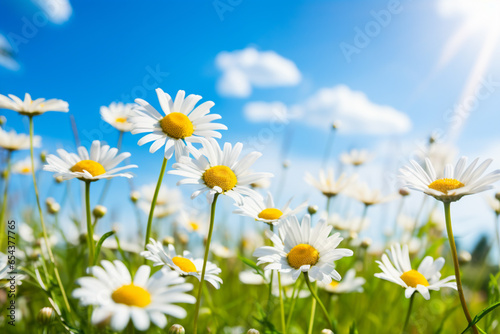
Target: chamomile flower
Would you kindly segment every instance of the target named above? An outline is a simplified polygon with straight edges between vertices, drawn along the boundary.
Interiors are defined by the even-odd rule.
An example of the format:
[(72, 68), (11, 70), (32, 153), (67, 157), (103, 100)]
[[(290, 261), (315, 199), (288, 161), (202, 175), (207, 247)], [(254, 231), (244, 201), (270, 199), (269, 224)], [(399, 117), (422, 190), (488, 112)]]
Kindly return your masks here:
[[(32, 172), (32, 166), (30, 157), (26, 157), (25, 159), (20, 160), (13, 163), (11, 169), (12, 173), (17, 174), (26, 175), (30, 175)], [(35, 171), (37, 168), (37, 164), (35, 161)]]
[(397, 197), (394, 195), (383, 195), (381, 191), (377, 189), (372, 189), (365, 183), (358, 183), (349, 189), (348, 195), (362, 203), (367, 206), (388, 202), (395, 199)]
[(48, 111), (68, 112), (68, 103), (62, 100), (56, 99), (52, 99), (46, 100), (43, 98), (39, 98), (33, 101), (30, 94), (26, 93), (25, 96), (24, 101), (18, 97), (11, 94), (8, 95), (8, 97), (0, 94), (0, 109), (7, 109), (15, 111), (22, 115), (34, 116), (42, 114)]
[(233, 258), (237, 256), (236, 252), (225, 246), (219, 243), (216, 242), (212, 244), (211, 250), (215, 256), (219, 258), (228, 259)]
[(386, 250), (389, 257), (385, 254), (382, 255), (382, 262), (376, 261), (383, 273), (376, 273), (375, 277), (389, 281), (399, 285), (405, 288), (405, 297), (409, 299), (416, 290), (428, 301), (430, 298), (429, 290), (438, 291), (443, 287), (447, 287), (457, 289), (456, 283), (451, 281), (456, 277), (450, 276), (440, 281), (441, 275), (440, 270), (444, 267), (445, 260), (441, 257), (435, 260), (430, 256), (425, 257), (420, 264), (417, 270), (412, 269), (409, 254), (408, 246), (396, 244), (392, 246), (390, 250)]
[(476, 167), (479, 158), (476, 158), (471, 164), (467, 166), (468, 159), (465, 157), (460, 158), (455, 167), (449, 164), (445, 168), (443, 178), (438, 177), (431, 161), (426, 159), (426, 172), (416, 161), (411, 161), (412, 167), (406, 166), (400, 169), (400, 177), (406, 187), (420, 191), (435, 198), (440, 201), (445, 202), (452, 202), (457, 201), (464, 196), (479, 193), (492, 188), (492, 184), (500, 179), (500, 170), (496, 170), (488, 174), (483, 176), (484, 173), (491, 163), (492, 159), (488, 159)]
[[(25, 150), (30, 149), (30, 140), (28, 135), (22, 134), (18, 134), (13, 130), (8, 132), (1, 128), (0, 129), (0, 147), (10, 151)], [(34, 147), (40, 147), (41, 138), (38, 136), (34, 136), (33, 141)]]
[(124, 173), (117, 173), (123, 170), (138, 167), (134, 164), (116, 168), (119, 163), (130, 156), (130, 153), (122, 153), (117, 155), (118, 150), (107, 145), (103, 145), (97, 140), (93, 142), (89, 153), (86, 148), (82, 146), (78, 148), (78, 155), (74, 153), (69, 153), (61, 148), (57, 150), (59, 157), (51, 154), (47, 156), (47, 164), (43, 169), (47, 171), (56, 172), (55, 177), (60, 176), (65, 180), (76, 178), (85, 181), (96, 181), (102, 179), (107, 179), (115, 177), (122, 177), (131, 178), (132, 174), (128, 172)]
[(370, 154), (369, 154), (367, 150), (361, 150), (353, 149), (349, 152), (345, 152), (340, 155), (340, 159), (342, 163), (348, 165), (359, 166), (367, 162), (372, 158)]
[(134, 113), (134, 104), (127, 104), (120, 102), (114, 102), (107, 106), (101, 106), (100, 112), (102, 119), (111, 125), (118, 130), (122, 132), (130, 132), (132, 129), (132, 123), (128, 120)]
[[(181, 276), (193, 276), (200, 280), (201, 280), (201, 275), (203, 264), (203, 259), (194, 259), (191, 255), (189, 251), (184, 251), (182, 256), (176, 254), (175, 247), (171, 244), (168, 245), (168, 250), (166, 251), (161, 243), (150, 238), (150, 243), (145, 247), (148, 249), (140, 254), (147, 259), (153, 261), (155, 266), (167, 266), (178, 273)], [(204, 280), (212, 284), (216, 289), (220, 289), (220, 284), (223, 282), (221, 278), (217, 276), (221, 273), (221, 269), (211, 262), (207, 262), (206, 270)]]
[(217, 123), (210, 123), (222, 117), (217, 114), (209, 114), (211, 108), (215, 104), (211, 101), (204, 102), (193, 110), (194, 106), (202, 97), (198, 95), (190, 94), (185, 99), (185, 92), (179, 89), (174, 102), (169, 94), (165, 93), (162, 89), (158, 88), (156, 91), (164, 116), (160, 113), (149, 103), (141, 99), (134, 100), (138, 105), (136, 108), (136, 115), (130, 118), (133, 125), (132, 134), (145, 133), (149, 133), (137, 142), (141, 146), (154, 140), (149, 152), (153, 153), (163, 146), (165, 146), (164, 158), (170, 159), (175, 151), (177, 161), (185, 152), (186, 143), (199, 142), (200, 138), (221, 138), (221, 134), (216, 130), (226, 130), (227, 126)]
[(182, 228), (184, 228), (187, 232), (192, 233), (196, 233), (205, 236), (208, 228), (207, 223), (210, 218), (206, 213), (202, 213), (192, 209), (189, 210), (181, 210), (178, 215), (176, 220)]
[(328, 284), (323, 284), (321, 281), (318, 285), (326, 291), (330, 293), (339, 294), (344, 293), (359, 292), (363, 292), (363, 286), (366, 282), (365, 278), (360, 277), (356, 277), (356, 269), (349, 269), (346, 273), (340, 282), (333, 281)]
[(282, 220), (303, 210), (307, 205), (307, 200), (294, 209), (290, 209), (290, 204), (293, 198), (291, 199), (280, 209), (276, 208), (272, 195), (269, 192), (265, 201), (260, 198), (245, 198), (243, 204), (236, 209), (233, 213), (253, 218), (257, 221), (261, 221), (271, 225), (277, 224)]
[(306, 214), (300, 224), (296, 216), (292, 216), (278, 225), (278, 234), (270, 233), (269, 236), (274, 245), (261, 247), (254, 252), (253, 256), (258, 257), (258, 265), (264, 263), (268, 263), (264, 270), (277, 270), (284, 273), (291, 273), (294, 280), (296, 280), (302, 272), (307, 272), (310, 279), (317, 280), (329, 285), (332, 279), (339, 280), (342, 278), (335, 269), (334, 262), (344, 257), (353, 255), (352, 251), (348, 249), (338, 249), (337, 247), (343, 239), (338, 232), (329, 237), (332, 226), (328, 225), (324, 219), (321, 219), (315, 227), (311, 227), (311, 217)]
[[(166, 217), (171, 215), (175, 213), (181, 208), (182, 204), (182, 195), (179, 189), (166, 187), (165, 185), (161, 185), (158, 194), (154, 213), (154, 217), (159, 218)], [(149, 213), (154, 194), (156, 188), (156, 184), (151, 184), (149, 185), (145, 185), (140, 188), (140, 199), (138, 206), (147, 214)]]
[(151, 267), (144, 265), (138, 268), (133, 280), (127, 267), (120, 261), (116, 260), (112, 263), (105, 260), (101, 262), (102, 267), (96, 266), (90, 268), (90, 273), (95, 277), (82, 277), (76, 281), (81, 287), (73, 291), (73, 297), (80, 299), (80, 303), (85, 306), (90, 305), (95, 305), (91, 320), (93, 324), (98, 324), (110, 318), (110, 327), (115, 331), (123, 331), (131, 319), (136, 329), (144, 331), (150, 327), (150, 322), (161, 328), (165, 327), (167, 323), (166, 315), (178, 318), (184, 318), (188, 313), (181, 307), (172, 303), (195, 303), (195, 298), (187, 293), (194, 287), (188, 283), (174, 271), (160, 270), (150, 277)]
[(350, 186), (357, 177), (358, 176), (348, 176), (342, 173), (337, 180), (335, 178), (333, 169), (329, 169), (325, 174), (325, 170), (320, 170), (319, 175), (319, 179), (317, 180), (310, 174), (306, 172), (305, 178), (306, 182), (321, 191), (324, 195), (328, 197), (332, 197), (337, 195), (343, 191), (349, 186)]
[(248, 196), (256, 198), (262, 197), (255, 190), (250, 189), (250, 185), (262, 178), (273, 177), (271, 173), (253, 173), (249, 171), (249, 167), (262, 155), (258, 152), (251, 152), (240, 160), (238, 159), (243, 148), (242, 144), (238, 143), (233, 146), (229, 143), (225, 143), (222, 151), (216, 140), (212, 138), (208, 140), (202, 140), (203, 147), (199, 150), (192, 147), (188, 148), (194, 157), (183, 156), (178, 162), (173, 165), (174, 170), (167, 173), (186, 177), (177, 183), (178, 185), (187, 184), (196, 184), (202, 186), (192, 194), (191, 198), (194, 198), (203, 193), (208, 192), (207, 197), (210, 201), (216, 193), (224, 194), (232, 198), (240, 205), (243, 201), (243, 196)]

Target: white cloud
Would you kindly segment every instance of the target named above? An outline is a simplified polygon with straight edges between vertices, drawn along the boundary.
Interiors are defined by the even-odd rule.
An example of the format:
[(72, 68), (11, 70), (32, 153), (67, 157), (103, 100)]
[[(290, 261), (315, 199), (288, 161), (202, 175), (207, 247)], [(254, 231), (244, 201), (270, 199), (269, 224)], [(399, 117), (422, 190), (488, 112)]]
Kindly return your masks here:
[(288, 111), (287, 106), (283, 103), (278, 101), (272, 102), (255, 101), (248, 103), (244, 105), (243, 111), (245, 118), (250, 122), (256, 123), (261, 122), (277, 121), (281, 123), (287, 123), (291, 116)]
[(259, 51), (251, 46), (242, 50), (238, 50), (230, 52), (223, 51), (218, 54), (215, 60), (217, 68), (222, 71), (222, 75), (218, 81), (217, 88), (219, 94), (223, 95), (243, 98), (250, 95), (253, 87), (258, 87), (263, 88), (267, 87), (290, 86), (297, 85), (301, 80), (301, 74), (294, 62), (281, 56), (273, 51)]
[(329, 88), (322, 88), (302, 104), (296, 105), (291, 108), (293, 114), (300, 114), (304, 124), (325, 129), (330, 128), (325, 125), (335, 121), (340, 121), (340, 125), (339, 131), (344, 133), (382, 135), (407, 133), (411, 127), (411, 122), (408, 116), (404, 113), (389, 106), (376, 104), (368, 99), (364, 93), (359, 91), (354, 91), (344, 85), (339, 85)]
[(72, 7), (69, 0), (32, 0), (41, 10), (43, 10), (47, 17), (52, 23), (59, 24), (65, 23), (69, 19), (72, 14)]

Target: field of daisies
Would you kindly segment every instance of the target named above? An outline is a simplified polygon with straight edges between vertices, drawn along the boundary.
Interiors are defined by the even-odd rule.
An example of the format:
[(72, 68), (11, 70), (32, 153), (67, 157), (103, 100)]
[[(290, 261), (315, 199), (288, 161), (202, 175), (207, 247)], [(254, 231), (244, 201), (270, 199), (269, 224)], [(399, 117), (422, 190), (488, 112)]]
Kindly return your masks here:
[[(394, 172), (399, 174), (400, 189), (371, 189), (355, 171), (370, 164), (370, 152), (353, 150), (342, 155), (315, 175), (305, 170), (303, 176), (308, 185), (323, 196), (323, 203), (297, 202), (290, 193), (279, 194), (268, 191), (286, 174), (286, 163), (278, 176), (253, 168), (257, 159), (274, 159), (257, 152), (246, 153), (243, 143), (223, 142), (221, 133), (231, 130), (231, 124), (224, 124), (212, 101), (182, 91), (166, 93), (158, 87), (155, 100), (136, 99), (134, 104), (113, 103), (100, 109), (100, 117), (115, 128), (119, 139), (92, 142), (90, 147), (45, 152), (42, 138), (37, 135), (37, 120), (47, 112), (69, 112), (70, 106), (64, 100), (0, 95), (0, 109), (6, 112), (0, 127), (1, 191), (0, 231), (1, 333), (324, 333), (500, 333), (500, 275), (496, 247), (482, 240), (471, 255), (454, 242), (454, 210), (464, 196), (482, 196), (500, 180), (500, 170), (490, 170), (490, 161), (464, 157), (455, 160), (447, 146), (432, 137), (421, 153)], [(372, 247), (374, 241), (364, 232), (373, 207), (392, 201), (398, 208), (395, 216), (386, 216), (384, 225), (393, 227), (384, 236), (382, 249)], [(132, 207), (137, 216), (128, 217), (129, 224), (101, 232), (100, 224), (109, 209), (101, 204), (106, 196), (120, 197), (122, 205)], [(158, 172), (156, 184), (131, 187), (128, 193), (113, 193), (113, 186), (134, 176), (135, 163), (153, 165)], [(150, 152), (163, 151), (163, 160), (135, 160), (122, 144), (123, 136), (136, 135), (139, 147), (148, 144)], [(253, 225), (253, 233), (241, 233), (231, 242), (213, 232), (217, 226), (224, 223)], [(500, 195), (486, 195), (497, 234), (491, 239), (500, 244), (497, 219), (500, 214)], [(8, 127), (8, 118), (23, 117), (29, 122), (29, 134)], [(164, 186), (165, 179), (175, 179), (179, 188), (189, 189), (192, 198), (183, 198), (179, 189)], [(13, 192), (9, 186), (14, 179), (23, 177), (23, 193)], [(206, 198), (206, 209), (195, 208), (188, 203), (199, 196)], [(23, 207), (23, 198), (36, 197), (36, 207)], [(56, 186), (66, 190), (58, 202), (52, 195)], [(218, 204), (224, 196), (235, 206), (230, 210)], [(67, 233), (66, 225), (74, 225), (80, 233), (75, 237)], [(37, 182), (41, 176), (52, 179), (48, 187)], [(354, 214), (349, 208), (356, 201), (363, 208)], [(332, 124), (331, 140), (341, 124)], [(127, 230), (134, 238), (124, 238), (120, 231)], [(420, 194), (423, 200), (414, 201), (411, 192)], [(99, 118), (98, 111), (88, 116)]]

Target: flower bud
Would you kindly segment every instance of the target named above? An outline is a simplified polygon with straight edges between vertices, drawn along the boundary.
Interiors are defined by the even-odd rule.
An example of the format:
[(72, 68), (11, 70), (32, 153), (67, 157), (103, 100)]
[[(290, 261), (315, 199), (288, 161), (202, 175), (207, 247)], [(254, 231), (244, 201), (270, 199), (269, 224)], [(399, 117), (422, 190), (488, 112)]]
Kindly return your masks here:
[(370, 246), (372, 243), (372, 239), (367, 237), (365, 237), (362, 241), (360, 245), (361, 245), (361, 247), (366, 249), (366, 248), (370, 247)]
[(495, 198), (500, 201), (500, 192), (499, 192), (495, 194)]
[(340, 125), (340, 121), (336, 121), (332, 123), (332, 130), (337, 130), (341, 124)]
[(309, 214), (312, 215), (318, 212), (319, 209), (317, 205), (309, 205), (307, 209)]
[(406, 188), (402, 188), (399, 190), (399, 194), (404, 197), (404, 196), (408, 196), (410, 194), (409, 190), (405, 189)]
[(321, 334), (334, 334), (334, 332), (328, 329), (323, 329), (321, 332)]
[(62, 176), (57, 176), (56, 175), (55, 180), (57, 183), (62, 183), (64, 181)]
[(461, 250), (458, 255), (458, 259), (460, 264), (465, 264), (471, 261), (472, 257), (470, 253), (464, 250)]
[(254, 329), (249, 329), (247, 332), (247, 334), (260, 334), (260, 332), (258, 330)]
[(96, 205), (92, 212), (95, 218), (101, 218), (105, 216), (107, 212), (107, 208), (105, 206), (101, 205)]
[(5, 116), (1, 115), (3, 116), (0, 116), (0, 127), (6, 124), (7, 120)]
[(47, 150), (46, 152), (45, 150), (41, 152), (40, 155), (40, 159), (42, 163), (46, 163), (47, 161)]
[(140, 198), (141, 197), (139, 192), (138, 191), (134, 191), (130, 193), (130, 198), (133, 203), (136, 203)]
[(59, 203), (56, 202), (54, 198), (50, 197), (48, 197), (45, 202), (46, 203), (46, 207), (48, 212), (53, 215), (58, 213), (60, 211), (60, 207)]
[(171, 326), (168, 332), (170, 334), (185, 334), (185, 330), (184, 327), (178, 324), (175, 324)]
[(164, 246), (167, 246), (171, 244), (173, 245), (175, 241), (173, 237), (171, 236), (167, 236), (163, 238), (162, 242)]
[(55, 313), (53, 308), (51, 307), (43, 307), (39, 312), (37, 316), (37, 321), (41, 324), (45, 326), (50, 324), (54, 319), (55, 317)]
[(290, 167), (291, 162), (289, 160), (285, 160), (282, 165), (284, 169), (286, 169)]

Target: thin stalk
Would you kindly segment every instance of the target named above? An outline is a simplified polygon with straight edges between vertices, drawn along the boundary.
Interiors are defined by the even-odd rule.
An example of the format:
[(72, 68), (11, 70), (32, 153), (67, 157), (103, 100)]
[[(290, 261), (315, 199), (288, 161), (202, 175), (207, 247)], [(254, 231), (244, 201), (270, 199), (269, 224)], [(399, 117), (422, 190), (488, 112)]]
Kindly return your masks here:
[[(443, 202), (444, 206), (447, 232), (453, 260), (456, 280), (459, 295), (464, 314), (469, 324), (472, 322), (472, 318), (467, 307), (460, 276), (460, 271), (458, 258), (457, 251), (453, 234), (452, 228), (450, 208), (450, 202)], [(479, 334), (478, 333), (477, 327), (473, 324), (472, 329), (475, 334)]]
[(286, 334), (286, 330), (285, 313), (283, 298), (282, 293), (282, 289), (280, 272), (278, 272), (278, 276), (279, 292), (281, 316), (281, 319), (283, 334)]
[[(308, 274), (307, 272), (304, 272), (304, 277), (306, 284), (308, 287), (314, 299), (320, 306), (324, 315), (328, 325), (333, 327), (331, 328), (334, 329), (327, 310), (326, 309), (324, 305), (319, 298), (316, 292), (313, 288), (309, 279)], [(308, 333), (312, 333), (312, 327), (310, 323), (310, 327)]]
[[(271, 314), (271, 309), (272, 303), (271, 305), (272, 299), (272, 293), (274, 274), (274, 270), (271, 271), (270, 279), (268, 295), (267, 309), (267, 313), (268, 315)], [(273, 232), (274, 232), (274, 225), (271, 224), (270, 227), (270, 231)]]
[(69, 313), (71, 313), (71, 310), (67, 296), (58, 271), (54, 256), (52, 252), (50, 244), (48, 240), (48, 236), (47, 231), (44, 220), (43, 215), (42, 207), (40, 202), (39, 193), (36, 180), (35, 169), (33, 168), (34, 164), (34, 148), (33, 143), (34, 131), (33, 116), (29, 116), (30, 134), (30, 153), (31, 161), (32, 169), (31, 167), (36, 200), (40, 218), (44, 241), (46, 246), (50, 261), (52, 263), (57, 283), (61, 291), (61, 294), (65, 305)]
[(154, 216), (154, 211), (156, 204), (158, 195), (162, 182), (162, 181), (168, 160), (164, 158), (159, 176), (154, 194), (152, 201), (150, 210), (148, 218), (146, 233), (145, 238), (145, 242), (144, 249), (147, 250), (146, 246), (148, 244), (151, 232), (152, 223)]
[(295, 284), (292, 293), (292, 299), (290, 308), (289, 313), (287, 319), (286, 325), (286, 329), (288, 329), (289, 325), (290, 325), (293, 314), (294, 309), (297, 297), (301, 290), (302, 289), (303, 281), (300, 281), (299, 283), (299, 279), (298, 279)]
[(85, 181), (85, 195), (86, 209), (87, 231), (87, 239), (89, 251), (89, 267), (92, 267), (94, 263), (93, 264), (95, 249), (94, 238), (94, 227), (92, 223), (91, 215), (90, 200), (90, 186), (91, 182), (89, 181)]
[(412, 309), (413, 305), (414, 298), (416, 294), (415, 292), (410, 298), (409, 305), (407, 313), (405, 320), (405, 322), (402, 330), (402, 334), (404, 334), (408, 325)]
[(497, 261), (498, 261), (500, 267), (500, 234), (499, 217), (499, 213), (496, 213), (495, 220), (495, 230), (497, 245), (499, 253), (499, 257)]
[(11, 162), (10, 164), (11, 160), (12, 151), (8, 150), (6, 161), (7, 166), (4, 172), (4, 191), (2, 201), (3, 199), (0, 215), (0, 245), (1, 245), (4, 239), (4, 230), (5, 232), (4, 224), (4, 220), (7, 206), (8, 198), (8, 189), (10, 174)]
[(210, 223), (208, 235), (206, 243), (204, 259), (201, 277), (200, 280), (199, 287), (195, 309), (193, 332), (195, 334), (197, 334), (197, 329), (199, 313), (199, 309), (201, 304), (201, 297), (206, 269), (210, 247), (211, 240), (214, 226), (215, 212), (217, 199), (220, 193), (216, 193), (213, 198), (213, 201), (211, 206), (211, 210)]

